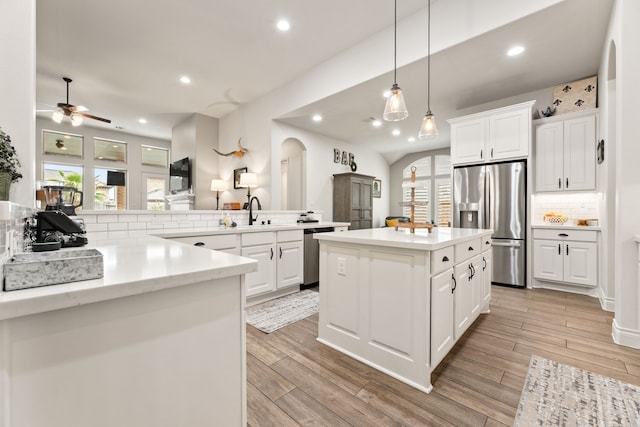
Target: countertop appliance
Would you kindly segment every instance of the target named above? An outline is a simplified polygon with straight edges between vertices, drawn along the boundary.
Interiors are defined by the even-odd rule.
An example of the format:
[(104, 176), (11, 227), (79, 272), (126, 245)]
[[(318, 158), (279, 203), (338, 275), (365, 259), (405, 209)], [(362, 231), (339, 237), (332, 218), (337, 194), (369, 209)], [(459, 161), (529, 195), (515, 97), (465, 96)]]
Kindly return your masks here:
[(36, 218), (36, 241), (31, 245), (34, 252), (54, 250), (64, 247), (75, 247), (87, 245), (88, 241), (85, 235), (84, 221), (81, 219), (72, 219), (62, 211), (45, 210), (37, 213)]
[(453, 226), (461, 228), (490, 228), (494, 230), (492, 237), (493, 258), (492, 283), (520, 287), (526, 286), (526, 196), (527, 192), (526, 161), (518, 161), (479, 165), (455, 167), (453, 175)]
[(46, 200), (46, 211), (60, 211), (68, 215), (76, 215), (75, 209), (83, 205), (83, 193), (74, 187), (58, 185), (46, 185), (42, 187)]
[(319, 241), (313, 238), (313, 233), (334, 232), (334, 227), (318, 227), (314, 228), (304, 228), (304, 272), (303, 283), (301, 288), (313, 286), (319, 282)]

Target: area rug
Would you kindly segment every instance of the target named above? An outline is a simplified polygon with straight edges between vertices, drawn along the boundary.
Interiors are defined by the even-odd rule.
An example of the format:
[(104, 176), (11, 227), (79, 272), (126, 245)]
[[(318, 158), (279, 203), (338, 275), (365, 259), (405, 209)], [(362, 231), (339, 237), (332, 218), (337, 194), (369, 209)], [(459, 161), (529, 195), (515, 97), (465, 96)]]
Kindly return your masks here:
[(514, 426), (600, 426), (604, 427), (615, 426), (640, 426), (640, 387), (574, 367), (533, 355), (530, 364), (515, 420)]
[(246, 322), (264, 332), (270, 333), (278, 329), (305, 318), (318, 312), (319, 293), (309, 290), (305, 290), (291, 294), (256, 305), (246, 308)]

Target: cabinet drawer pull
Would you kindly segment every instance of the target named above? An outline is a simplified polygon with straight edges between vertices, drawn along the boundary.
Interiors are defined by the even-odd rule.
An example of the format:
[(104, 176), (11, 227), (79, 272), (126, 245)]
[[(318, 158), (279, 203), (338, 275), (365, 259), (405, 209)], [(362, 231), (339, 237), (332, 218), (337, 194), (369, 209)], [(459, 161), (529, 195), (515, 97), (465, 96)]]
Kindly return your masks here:
[(494, 150), (492, 147), (491, 150), (490, 155), (492, 159), (494, 155)]
[(559, 242), (558, 247), (558, 253), (560, 256), (561, 252), (561, 245)]
[(483, 271), (485, 271), (487, 267), (487, 261), (485, 257), (481, 258), (483, 259)]
[(567, 177), (566, 179), (566, 187), (568, 190), (569, 186), (569, 181)]
[(561, 178), (558, 178), (558, 187), (559, 189), (563, 188), (561, 186)]
[(273, 248), (270, 248), (270, 258), (272, 261), (274, 254)]
[(559, 233), (558, 236), (561, 237), (567, 237), (570, 236), (566, 233)]
[(567, 243), (566, 248), (566, 255), (569, 255), (569, 246)]
[(204, 242), (197, 242), (193, 244), (195, 245), (194, 246), (202, 247), (206, 245), (205, 244)]
[(279, 249), (279, 257), (281, 260), (283, 252), (282, 247), (281, 246)]
[(448, 257), (446, 256), (445, 255), (442, 259), (442, 262), (448, 262), (450, 261)]
[(457, 287), (457, 282), (454, 274), (452, 274), (451, 278), (452, 278), (454, 285), (451, 291), (452, 293), (452, 295)]

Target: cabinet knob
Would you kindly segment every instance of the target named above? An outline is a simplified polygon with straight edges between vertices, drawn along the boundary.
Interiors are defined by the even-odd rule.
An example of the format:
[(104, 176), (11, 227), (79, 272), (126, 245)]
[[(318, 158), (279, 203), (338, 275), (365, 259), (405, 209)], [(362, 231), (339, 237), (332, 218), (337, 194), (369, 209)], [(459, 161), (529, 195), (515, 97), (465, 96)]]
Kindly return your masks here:
[(445, 255), (442, 259), (442, 262), (446, 262), (450, 261), (448, 257), (446, 256)]
[(197, 242), (193, 244), (195, 245), (194, 246), (202, 247), (206, 245), (205, 244), (204, 242)]
[(472, 251), (475, 249), (471, 246), (469, 246), (468, 251)]

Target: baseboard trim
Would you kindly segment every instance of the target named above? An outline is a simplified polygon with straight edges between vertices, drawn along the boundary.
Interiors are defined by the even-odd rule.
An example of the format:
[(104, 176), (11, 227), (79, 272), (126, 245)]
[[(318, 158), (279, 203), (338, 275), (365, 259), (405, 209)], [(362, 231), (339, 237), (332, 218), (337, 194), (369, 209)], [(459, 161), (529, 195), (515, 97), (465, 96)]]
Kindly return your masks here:
[(603, 310), (611, 312), (615, 312), (615, 299), (613, 298), (607, 297), (603, 292), (602, 288), (599, 288), (599, 299), (601, 307)]
[(613, 319), (612, 328), (612, 337), (615, 343), (621, 345), (638, 349), (640, 349), (640, 330), (636, 330), (625, 328), (620, 327), (617, 323), (616, 319)]

